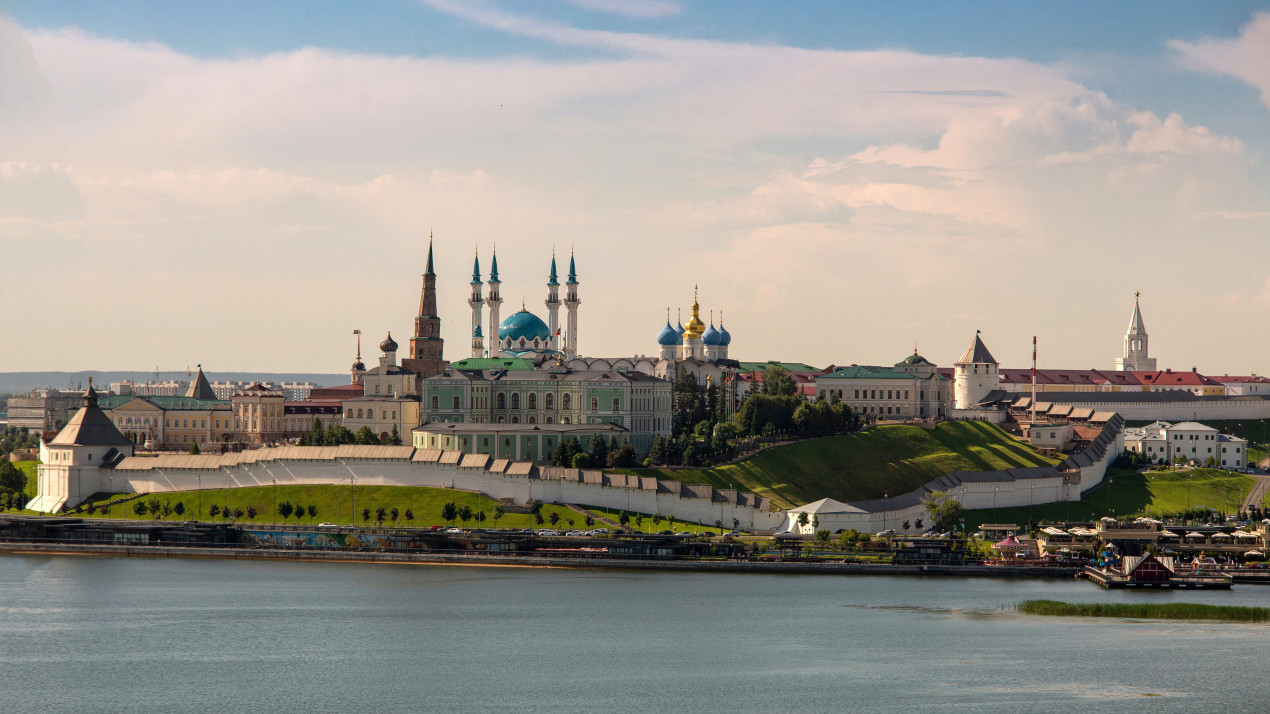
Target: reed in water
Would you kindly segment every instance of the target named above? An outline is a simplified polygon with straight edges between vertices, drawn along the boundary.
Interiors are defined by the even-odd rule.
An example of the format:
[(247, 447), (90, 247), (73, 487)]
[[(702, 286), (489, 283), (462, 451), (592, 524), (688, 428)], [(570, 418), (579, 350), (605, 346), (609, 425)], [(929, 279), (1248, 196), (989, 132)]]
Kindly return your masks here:
[(1270, 608), (1238, 606), (1219, 606), (1190, 603), (1069, 603), (1051, 600), (1027, 600), (1016, 606), (1020, 612), (1037, 615), (1161, 619), (1212, 620), (1236, 622), (1270, 622)]

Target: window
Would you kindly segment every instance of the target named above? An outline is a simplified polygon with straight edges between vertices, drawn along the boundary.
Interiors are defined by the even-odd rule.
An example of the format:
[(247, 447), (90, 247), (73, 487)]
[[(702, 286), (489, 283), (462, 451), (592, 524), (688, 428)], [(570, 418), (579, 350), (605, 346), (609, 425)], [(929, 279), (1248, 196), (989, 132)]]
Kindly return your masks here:
[(615, 397), (614, 396), (613, 401), (612, 411), (620, 411), (620, 403), (619, 398)]
[(571, 408), (571, 395), (567, 393), (562, 396), (562, 407), (567, 410)]
[(537, 408), (537, 399), (535, 393), (530, 393), (528, 396), (528, 408), (532, 410)]
[(566, 424), (570, 424), (571, 422), (571, 417), (567, 416), (563, 416), (565, 417), (562, 417), (562, 423)]
[(482, 446), (484, 447), (488, 447), (489, 445), (489, 441), (488, 437), (484, 437), (482, 440)]
[(357, 413), (357, 418), (359, 419), (363, 418), (363, 410), (358, 408)]
[(390, 417), (394, 420), (398, 419), (397, 418), (397, 413), (394, 409), (391, 413), (392, 416)]
[(591, 401), (591, 411), (598, 411), (598, 398), (593, 397)]
[(527, 423), (531, 424), (535, 424), (536, 422), (536, 418), (533, 414), (528, 417)]
[(434, 395), (431, 399), (431, 409), (435, 410), (439, 410), (439, 396)]
[(904, 393), (903, 398), (907, 400), (909, 397), (909, 390), (904, 390)]
[(453, 403), (452, 408), (456, 410), (460, 409), (460, 397), (456, 395), (452, 398)]
[(346, 419), (347, 418), (353, 418), (353, 411), (350, 407), (347, 411)]
[(519, 417), (517, 416), (512, 416), (511, 419), (511, 423), (515, 424), (519, 423)]
[(379, 394), (381, 390), (381, 385), (377, 384), (376, 383), (375, 390), (375, 394)]
[(860, 390), (856, 389), (855, 391), (854, 389), (854, 398), (859, 400), (860, 396)]
[(550, 424), (554, 423), (554, 420), (552, 416), (547, 416), (545, 422), (545, 423)]
[(544, 405), (547, 410), (554, 409), (554, 394), (549, 393), (544, 396)]
[(497, 395), (497, 409), (506, 409), (506, 395), (502, 393)]
[(511, 395), (511, 409), (520, 409), (520, 401), (518, 392)]
[(388, 418), (386, 410), (381, 410), (381, 420), (385, 420)]

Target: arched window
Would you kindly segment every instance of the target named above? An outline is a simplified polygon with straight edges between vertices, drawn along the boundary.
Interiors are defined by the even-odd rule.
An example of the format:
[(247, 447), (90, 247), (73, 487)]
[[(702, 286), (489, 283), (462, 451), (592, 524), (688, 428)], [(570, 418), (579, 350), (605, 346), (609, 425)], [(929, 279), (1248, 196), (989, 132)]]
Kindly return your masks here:
[(544, 405), (547, 410), (554, 409), (554, 394), (549, 393), (544, 396)]
[[(506, 409), (506, 395), (500, 392), (497, 396), (497, 409)], [(500, 418), (500, 422), (502, 421)]]
[(511, 409), (520, 409), (520, 401), (518, 393), (513, 393), (511, 397)]
[(564, 416), (563, 418), (562, 416), (562, 423), (566, 424), (570, 424), (572, 419), (568, 416)]
[(347, 418), (353, 418), (353, 411), (350, 407), (347, 411), (346, 419)]
[(362, 417), (363, 419), (363, 410), (358, 408), (357, 413), (357, 418), (361, 419)]
[(519, 417), (517, 416), (512, 416), (511, 419), (511, 423), (515, 424), (519, 423)]
[(536, 422), (536, 418), (534, 415), (530, 415), (527, 420), (529, 424), (535, 424)]
[(528, 396), (528, 408), (532, 410), (537, 408), (537, 399), (535, 393), (530, 393)]
[(505, 422), (505, 418), (503, 416), (499, 416), (498, 418), (497, 416), (497, 423), (503, 423)]
[(571, 396), (569, 393), (565, 393), (562, 397), (562, 408), (567, 410), (571, 408)]
[(545, 423), (550, 424), (554, 423), (554, 420), (552, 416), (547, 416), (546, 419)]

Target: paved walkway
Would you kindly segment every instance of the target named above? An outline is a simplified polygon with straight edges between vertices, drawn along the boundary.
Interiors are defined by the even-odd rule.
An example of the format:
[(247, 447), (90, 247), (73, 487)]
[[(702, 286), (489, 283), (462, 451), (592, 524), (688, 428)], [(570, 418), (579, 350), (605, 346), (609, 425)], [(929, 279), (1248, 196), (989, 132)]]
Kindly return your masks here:
[(1240, 509), (1246, 512), (1251, 505), (1260, 505), (1270, 489), (1270, 475), (1265, 475), (1255, 474), (1256, 483), (1250, 491), (1247, 498)]

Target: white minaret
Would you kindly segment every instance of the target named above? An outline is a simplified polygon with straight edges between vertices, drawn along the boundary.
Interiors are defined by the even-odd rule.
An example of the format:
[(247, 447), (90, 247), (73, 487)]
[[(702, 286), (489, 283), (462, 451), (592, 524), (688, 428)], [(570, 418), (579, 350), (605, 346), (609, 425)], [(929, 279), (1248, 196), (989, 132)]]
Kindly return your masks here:
[(488, 351), (490, 357), (498, 357), (501, 352), (501, 345), (499, 331), (500, 324), (499, 319), (499, 309), (502, 302), (499, 289), (501, 283), (498, 277), (497, 257), (495, 248), (491, 263), (491, 276), (488, 282), (489, 288), (489, 294), (485, 301), (489, 311), (489, 328), (490, 334)]
[(564, 351), (566, 358), (573, 359), (578, 355), (577, 328), (577, 310), (580, 305), (577, 289), (579, 284), (577, 280), (575, 261), (571, 252), (569, 273), (566, 285), (567, 291), (564, 303), (567, 313), (567, 322)]
[(559, 325), (559, 313), (560, 301), (558, 292), (559, 288), (555, 256), (553, 252), (548, 283), (548, 296), (545, 302), (548, 312), (549, 345), (552, 350), (560, 350)]
[(969, 409), (980, 403), (991, 391), (999, 388), (999, 366), (980, 338), (978, 329), (971, 343), (954, 366), (955, 409)]
[(472, 311), (472, 331), (471, 358), (480, 358), (484, 356), (481, 310), (483, 305), (482, 292), (482, 284), (479, 266), (479, 253), (474, 259), (474, 271), (471, 283), (471, 294), (468, 301)]
[(1148, 344), (1148, 335), (1144, 325), (1140, 309), (1139, 300), (1140, 293), (1135, 291), (1135, 305), (1125, 337), (1123, 356), (1116, 359), (1115, 369), (1119, 371), (1156, 371), (1156, 359), (1149, 357)]

